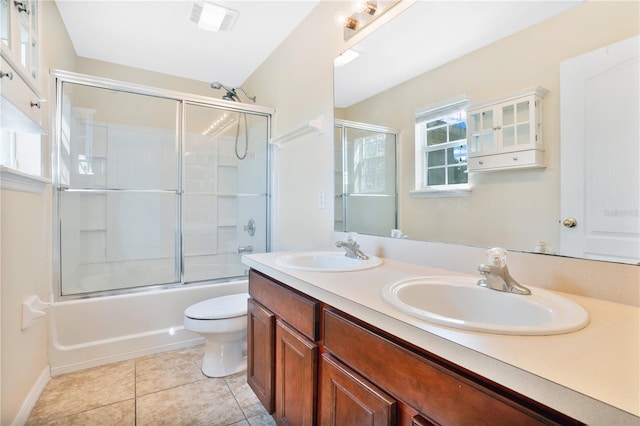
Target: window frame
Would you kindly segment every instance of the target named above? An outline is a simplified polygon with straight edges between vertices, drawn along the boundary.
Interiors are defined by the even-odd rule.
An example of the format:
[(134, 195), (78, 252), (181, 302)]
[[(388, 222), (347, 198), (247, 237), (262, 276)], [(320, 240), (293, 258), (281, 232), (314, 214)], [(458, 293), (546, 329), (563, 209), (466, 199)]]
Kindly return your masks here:
[[(469, 182), (463, 183), (432, 185), (427, 185), (427, 173), (430, 168), (445, 168), (445, 182), (448, 181), (448, 169), (454, 165), (446, 163), (446, 150), (461, 145), (468, 146), (468, 134), (465, 138), (446, 142), (428, 147), (426, 143), (427, 125), (431, 122), (459, 112), (464, 112), (465, 116), (461, 122), (467, 123), (466, 113), (468, 108), (467, 95), (462, 95), (455, 98), (428, 106), (417, 110), (415, 116), (415, 181), (414, 188), (410, 194), (414, 197), (428, 197), (439, 196), (446, 197), (467, 196), (471, 189)], [(445, 165), (429, 168), (428, 161), (428, 153), (445, 149)], [(447, 124), (447, 140), (449, 136), (449, 124)], [(467, 153), (467, 161), (463, 164), (468, 164), (468, 150)]]

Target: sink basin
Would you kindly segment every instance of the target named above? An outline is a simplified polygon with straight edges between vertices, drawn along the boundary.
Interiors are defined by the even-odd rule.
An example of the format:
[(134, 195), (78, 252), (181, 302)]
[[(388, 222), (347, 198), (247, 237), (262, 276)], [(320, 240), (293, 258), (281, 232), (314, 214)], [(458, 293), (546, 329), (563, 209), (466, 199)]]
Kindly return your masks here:
[(311, 252), (304, 252), (288, 254), (280, 256), (276, 260), (277, 265), (292, 269), (308, 271), (335, 272), (355, 271), (373, 268), (380, 265), (382, 262), (380, 258), (371, 255), (368, 260), (355, 259), (346, 257), (343, 251), (313, 251)]
[(532, 295), (520, 295), (497, 291), (477, 286), (478, 278), (472, 277), (438, 276), (429, 276), (408, 279), (388, 284), (382, 288), (382, 297), (388, 304), (405, 313), (420, 319), (437, 324), (468, 330), (499, 334), (524, 335), (549, 335), (567, 333), (578, 330), (586, 326), (589, 321), (588, 313), (579, 305), (557, 294), (537, 288), (532, 288)]

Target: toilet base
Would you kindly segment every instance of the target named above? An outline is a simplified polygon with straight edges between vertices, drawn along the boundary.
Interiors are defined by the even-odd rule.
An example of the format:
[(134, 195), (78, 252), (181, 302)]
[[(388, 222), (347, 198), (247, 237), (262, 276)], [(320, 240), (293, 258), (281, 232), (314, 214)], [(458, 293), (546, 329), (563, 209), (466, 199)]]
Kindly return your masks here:
[(246, 357), (245, 352), (246, 344), (244, 339), (231, 342), (214, 342), (207, 340), (202, 365), (202, 371), (205, 376), (215, 378), (228, 376), (246, 370)]

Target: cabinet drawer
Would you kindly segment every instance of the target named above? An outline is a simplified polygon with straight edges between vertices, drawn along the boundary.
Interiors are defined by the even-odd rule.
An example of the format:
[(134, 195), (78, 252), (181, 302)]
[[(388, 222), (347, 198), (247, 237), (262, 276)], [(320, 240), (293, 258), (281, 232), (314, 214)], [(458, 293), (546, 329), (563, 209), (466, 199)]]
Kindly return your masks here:
[(475, 172), (524, 168), (544, 168), (544, 155), (543, 151), (534, 149), (534, 150), (517, 151), (506, 153), (468, 158), (468, 172)]
[(318, 340), (319, 332), (320, 307), (319, 302), (313, 299), (295, 292), (282, 284), (276, 282), (254, 270), (251, 270), (249, 276), (249, 294), (263, 305), (307, 337), (314, 342)]
[(45, 133), (42, 129), (43, 116), (40, 101), (37, 96), (22, 79), (19, 73), (15, 71), (5, 59), (1, 57), (0, 70), (4, 73), (8, 73), (11, 75), (3, 77), (0, 81), (2, 89), (2, 128), (17, 131)]
[(370, 381), (397, 399), (413, 407), (428, 418), (439, 424), (485, 424), (489, 425), (502, 424), (536, 425), (545, 424), (577, 424), (573, 420), (563, 415), (468, 372), (462, 376), (462, 370), (444, 363), (433, 356), (418, 354), (350, 320), (333, 310), (324, 310), (324, 346), (329, 352)]

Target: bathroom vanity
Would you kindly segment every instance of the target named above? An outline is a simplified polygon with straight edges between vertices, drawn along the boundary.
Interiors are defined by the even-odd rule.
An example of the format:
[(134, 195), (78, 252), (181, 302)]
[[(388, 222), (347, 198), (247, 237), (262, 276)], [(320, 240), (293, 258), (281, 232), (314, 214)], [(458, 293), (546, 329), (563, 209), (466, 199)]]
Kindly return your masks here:
[[(458, 330), (434, 325), (410, 317), (386, 305), (380, 295), (380, 289), (387, 282), (412, 276), (454, 274), (450, 272), (385, 259), (383, 264), (375, 269), (353, 272), (314, 272), (289, 270), (276, 264), (277, 252), (245, 256), (244, 263), (250, 266), (248, 325), (248, 383), (279, 424), (374, 424), (379, 425), (491, 424), (638, 424), (638, 349), (633, 340), (612, 348), (609, 356), (593, 349), (638, 333), (638, 309), (579, 297), (575, 299), (589, 311), (593, 324), (574, 333), (552, 336), (505, 336)], [(606, 333), (609, 326), (617, 326), (620, 338), (599, 339), (593, 333)], [(579, 370), (592, 362), (590, 370)]]

